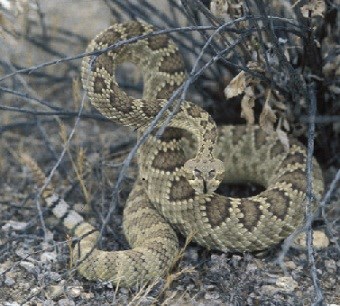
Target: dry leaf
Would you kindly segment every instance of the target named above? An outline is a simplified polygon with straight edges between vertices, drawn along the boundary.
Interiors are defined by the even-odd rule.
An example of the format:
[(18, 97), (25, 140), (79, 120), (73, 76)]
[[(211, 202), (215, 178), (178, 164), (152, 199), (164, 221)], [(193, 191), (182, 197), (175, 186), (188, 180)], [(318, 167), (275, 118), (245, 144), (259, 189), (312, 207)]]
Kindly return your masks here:
[(252, 96), (247, 94), (242, 98), (241, 103), (241, 109), (242, 109), (241, 113), (241, 117), (245, 119), (248, 125), (253, 125), (255, 120), (253, 106), (254, 108), (255, 102), (255, 98)]
[(271, 93), (272, 92), (268, 91), (267, 97), (261, 113), (259, 119), (259, 124), (262, 129), (269, 134), (273, 133), (274, 129), (274, 124), (276, 121), (276, 116), (274, 112), (271, 107), (270, 108), (269, 102), (271, 95)]
[(290, 126), (288, 121), (287, 118), (282, 118), (282, 124), (283, 128), (287, 131), (290, 131)]
[(227, 1), (219, 0), (213, 0), (210, 5), (210, 9), (213, 14), (218, 17), (223, 17), (228, 14), (228, 9), (229, 5)]
[[(275, 109), (277, 109), (281, 111), (286, 111), (287, 109), (287, 107), (283, 102), (276, 100), (273, 103), (273, 104), (275, 107)], [(279, 98), (283, 98), (279, 95), (278, 94)]]
[(323, 16), (326, 8), (325, 5), (325, 1), (321, 0), (313, 0), (306, 4), (301, 7), (301, 11), (304, 17), (307, 18), (309, 17), (310, 11), (311, 13), (311, 17), (319, 16)]
[(234, 77), (226, 88), (225, 87), (224, 93), (227, 99), (234, 97), (243, 93), (246, 87), (246, 78), (244, 70), (243, 72), (242, 70), (239, 74)]
[(280, 141), (284, 147), (286, 151), (288, 151), (290, 146), (289, 141), (289, 139), (287, 133), (279, 128), (277, 128), (276, 131), (278, 137)]
[[(242, 16), (243, 12), (242, 5), (243, 4), (238, 1), (224, 0), (212, 0), (210, 6), (211, 13), (218, 17), (224, 18), (225, 21), (228, 21), (233, 20)], [(240, 24), (237, 25), (240, 26)]]

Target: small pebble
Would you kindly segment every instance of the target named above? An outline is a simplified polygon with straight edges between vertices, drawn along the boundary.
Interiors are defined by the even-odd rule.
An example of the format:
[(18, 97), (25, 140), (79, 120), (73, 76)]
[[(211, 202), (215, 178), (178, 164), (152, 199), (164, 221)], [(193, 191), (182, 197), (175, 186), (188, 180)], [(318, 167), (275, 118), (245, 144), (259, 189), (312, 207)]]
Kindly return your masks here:
[(13, 286), (15, 284), (15, 280), (11, 277), (6, 275), (5, 282), (6, 285), (9, 286)]
[(40, 255), (40, 260), (45, 263), (50, 262), (55, 262), (57, 258), (57, 256), (56, 252), (45, 252)]
[(119, 292), (123, 294), (128, 294), (129, 292), (130, 291), (126, 288), (121, 288), (120, 287)]
[(325, 260), (324, 264), (325, 263), (326, 270), (331, 273), (335, 272), (337, 268), (337, 266), (335, 260)]
[(212, 292), (206, 292), (204, 298), (207, 300), (215, 300), (219, 298), (220, 296), (218, 292), (214, 291)]
[(76, 298), (80, 296), (83, 290), (83, 287), (81, 286), (74, 286), (76, 287), (71, 287), (67, 288), (67, 292), (70, 297), (72, 298)]
[(76, 305), (75, 302), (69, 299), (62, 299), (58, 301), (58, 305), (61, 306), (74, 306)]
[(32, 273), (35, 271), (35, 265), (33, 263), (26, 261), (21, 261), (20, 264), (20, 266), (24, 268), (27, 272)]
[(61, 278), (60, 274), (56, 272), (51, 271), (49, 272), (48, 273), (48, 277), (53, 281), (57, 282), (61, 280)]
[(93, 298), (94, 297), (94, 293), (90, 292), (84, 292), (82, 293), (81, 294), (81, 298), (85, 300), (88, 300)]
[(60, 284), (56, 285), (52, 285), (47, 288), (47, 294), (48, 298), (53, 299), (54, 299), (60, 296), (64, 293), (64, 286), (62, 282)]
[(282, 289), (280, 290), (287, 292), (291, 292), (295, 290), (297, 288), (298, 284), (291, 276), (282, 276), (284, 277), (279, 277), (276, 281), (276, 285)]
[[(314, 230), (313, 233), (313, 247), (317, 250), (323, 249), (329, 246), (330, 242), (328, 238), (324, 232), (320, 230)], [(295, 245), (299, 248), (306, 249), (306, 233), (302, 233), (298, 235), (294, 241)]]
[(16, 255), (22, 259), (27, 260), (30, 258), (29, 253), (29, 251), (25, 249), (21, 248), (18, 248), (15, 252)]
[(285, 262), (286, 269), (287, 268), (293, 270), (297, 269), (296, 268), (296, 264), (292, 261), (289, 261)]
[(246, 268), (247, 271), (249, 272), (253, 272), (258, 270), (258, 266), (254, 263), (249, 263)]
[(2, 230), (6, 232), (7, 231), (12, 231), (10, 230), (19, 231), (24, 230), (27, 226), (27, 222), (21, 222), (10, 220), (10, 221), (6, 223), (6, 224), (2, 226)]
[(273, 295), (279, 291), (280, 289), (278, 287), (271, 285), (265, 285), (261, 286), (261, 290), (260, 288), (262, 294), (267, 295)]

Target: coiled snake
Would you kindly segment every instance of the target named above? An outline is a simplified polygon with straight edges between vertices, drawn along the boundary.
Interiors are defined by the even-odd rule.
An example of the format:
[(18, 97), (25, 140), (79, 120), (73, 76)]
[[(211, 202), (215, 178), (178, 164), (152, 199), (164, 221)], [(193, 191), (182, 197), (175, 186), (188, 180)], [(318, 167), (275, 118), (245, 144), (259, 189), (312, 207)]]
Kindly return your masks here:
[[(217, 126), (207, 112), (190, 102), (183, 102), (161, 138), (151, 135), (140, 149), (138, 157), (139, 175), (127, 202), (124, 212), (124, 232), (132, 249), (112, 252), (99, 250), (95, 246), (99, 233), (54, 193), (52, 185), (42, 193), (47, 205), (73, 235), (82, 238), (73, 252), (75, 259), (83, 259), (94, 248), (93, 252), (79, 264), (78, 271), (88, 279), (109, 280), (122, 286), (130, 286), (163, 276), (172, 266), (179, 248), (176, 231), (185, 236), (192, 235), (194, 241), (207, 248), (225, 251), (246, 251), (263, 250), (279, 242), (290, 234), (303, 222), (306, 191), (306, 148), (296, 140), (291, 137), (289, 149), (285, 149), (275, 132), (269, 135), (256, 126)], [(93, 105), (105, 116), (116, 122), (134, 127), (141, 133), (164, 105), (171, 94), (185, 79), (183, 60), (177, 48), (167, 35), (156, 35), (128, 44), (101, 54), (96, 58), (87, 57), (83, 59), (82, 74), (83, 84)], [(130, 22), (111, 26), (92, 40), (86, 51), (101, 50), (121, 40), (152, 32), (153, 26), (140, 22)], [(115, 67), (125, 61), (132, 62), (139, 66), (144, 76), (144, 90), (142, 99), (132, 98), (120, 89), (115, 79)], [(221, 181), (232, 182), (252, 181), (264, 186), (266, 190), (257, 195), (246, 198), (234, 198), (223, 196), (215, 192)], [(314, 194), (320, 196), (323, 190), (322, 172), (314, 159)], [(35, 163), (26, 156), (25, 161), (33, 170), (38, 182), (44, 182), (44, 175)], [(164, 116), (169, 115), (169, 109)]]

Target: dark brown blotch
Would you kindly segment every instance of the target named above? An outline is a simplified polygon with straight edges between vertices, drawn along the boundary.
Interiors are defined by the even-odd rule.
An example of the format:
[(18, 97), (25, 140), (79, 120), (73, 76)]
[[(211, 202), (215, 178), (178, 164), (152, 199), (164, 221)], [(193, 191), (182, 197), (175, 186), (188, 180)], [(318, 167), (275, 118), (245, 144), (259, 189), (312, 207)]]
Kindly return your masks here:
[[(202, 110), (203, 109), (198, 106), (194, 105), (190, 105), (187, 109), (188, 114), (192, 117), (195, 118), (201, 118)], [(206, 126), (207, 126), (208, 122), (206, 122), (202, 121), (201, 124), (203, 127)]]
[(208, 121), (203, 120), (200, 122), (200, 126), (204, 127), (202, 128), (205, 129), (206, 129), (208, 125)]
[(163, 58), (160, 65), (159, 70), (161, 72), (170, 73), (168, 74), (180, 73), (184, 71), (184, 63), (181, 55), (177, 52), (176, 52), (168, 55)]
[(173, 140), (180, 140), (183, 136), (183, 130), (179, 128), (173, 127), (167, 127), (164, 131), (162, 135), (158, 138), (163, 142), (169, 142)]
[(157, 115), (160, 110), (162, 109), (162, 105), (160, 104), (158, 100), (154, 100), (150, 101), (145, 101), (141, 108), (143, 112), (147, 117), (152, 118)]
[(145, 231), (152, 227), (153, 227), (161, 223), (162, 223), (162, 219), (160, 219), (160, 216), (156, 215), (155, 215), (154, 211), (149, 211), (151, 210), (147, 211), (144, 211), (143, 214), (138, 215), (133, 218), (129, 218), (129, 219), (128, 223), (136, 227), (137, 228), (142, 230)]
[(151, 50), (157, 50), (167, 48), (169, 45), (170, 39), (167, 35), (163, 34), (164, 35), (159, 35), (150, 37), (147, 39), (148, 45)]
[(213, 198), (212, 198), (210, 202), (206, 202), (206, 212), (208, 220), (212, 227), (214, 227), (218, 226), (228, 218), (230, 217), (230, 214), (231, 202), (228, 198), (215, 194)]
[(170, 85), (169, 83), (165, 83), (165, 84), (162, 88), (158, 90), (156, 97), (158, 99), (168, 99), (179, 86), (177, 85)]
[(260, 129), (255, 129), (254, 132), (254, 141), (255, 147), (258, 151), (266, 142), (267, 134), (262, 130)]
[(270, 148), (270, 157), (271, 159), (275, 159), (277, 156), (278, 155), (283, 153), (284, 151), (284, 147), (280, 141), (278, 140), (277, 140), (274, 145)]
[(99, 43), (100, 41), (103, 45), (107, 45), (109, 46), (115, 43), (119, 40), (121, 39), (121, 33), (117, 32), (113, 27), (111, 27), (109, 28), (99, 36), (96, 38), (96, 42)]
[(245, 127), (243, 126), (235, 126), (232, 135), (232, 142), (235, 147), (244, 136), (245, 134)]
[(214, 120), (210, 115), (208, 118), (209, 125), (210, 124), (215, 126), (216, 124)]
[(241, 222), (245, 228), (249, 231), (252, 232), (258, 223), (262, 214), (262, 212), (260, 209), (260, 203), (243, 198), (244, 199), (240, 199), (241, 201), (239, 208), (244, 216), (240, 219)]
[(139, 36), (143, 34), (145, 34), (145, 29), (143, 25), (139, 22), (135, 21), (130, 21), (125, 28), (125, 31), (127, 39), (137, 36)]
[(92, 71), (96, 71), (98, 69), (103, 69), (103, 68), (111, 75), (115, 74), (114, 73), (113, 67), (112, 58), (106, 54), (100, 54), (95, 60), (92, 66)]
[(205, 142), (210, 140), (213, 141), (217, 138), (217, 128), (214, 126), (210, 131), (206, 131), (203, 135), (203, 139)]
[(307, 180), (305, 171), (301, 169), (296, 169), (295, 171), (289, 172), (284, 173), (283, 175), (278, 178), (276, 182), (284, 182), (292, 185), (292, 188), (301, 192), (306, 192), (306, 187), (307, 185), (306, 180)]
[(290, 199), (285, 193), (285, 192), (279, 189), (271, 189), (273, 190), (268, 190), (263, 193), (263, 196), (265, 196), (267, 200), (266, 201), (270, 203), (270, 205), (268, 209), (273, 215), (282, 220), (284, 219), (287, 213), (290, 203)]
[(305, 147), (297, 138), (290, 136), (289, 137), (289, 143), (292, 148), (294, 146), (305, 149)]
[(304, 153), (298, 152), (290, 152), (290, 154), (289, 152), (283, 161), (282, 160), (281, 167), (284, 168), (290, 165), (296, 164), (296, 163), (304, 165), (306, 162), (306, 156)]
[(111, 82), (110, 87), (111, 91), (110, 92), (110, 103), (113, 107), (119, 111), (124, 113), (128, 113), (133, 111), (132, 104), (132, 100), (119, 89), (118, 85), (113, 82)]
[(177, 168), (183, 166), (186, 160), (186, 159), (183, 152), (181, 151), (169, 151), (165, 152), (163, 151), (159, 151), (155, 157), (152, 163), (152, 167), (159, 170), (172, 172), (173, 171)]
[(191, 199), (195, 196), (195, 192), (194, 190), (189, 183), (186, 178), (182, 177), (180, 177), (178, 181), (176, 180), (172, 181), (172, 183), (169, 196), (170, 196), (170, 201), (187, 200)]
[(95, 94), (102, 94), (103, 90), (106, 90), (107, 88), (107, 84), (106, 86), (105, 80), (104, 78), (100, 76), (96, 76), (94, 79), (94, 89), (93, 89)]

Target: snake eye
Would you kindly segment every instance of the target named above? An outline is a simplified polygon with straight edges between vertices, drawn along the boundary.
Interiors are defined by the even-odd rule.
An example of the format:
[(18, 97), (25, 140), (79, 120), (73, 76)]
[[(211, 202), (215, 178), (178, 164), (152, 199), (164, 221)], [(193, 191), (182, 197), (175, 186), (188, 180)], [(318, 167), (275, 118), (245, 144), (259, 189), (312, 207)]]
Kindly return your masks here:
[(193, 172), (194, 176), (198, 178), (202, 178), (202, 172), (196, 168), (195, 168)]
[(217, 170), (214, 169), (210, 170), (208, 174), (209, 176), (209, 178), (213, 178), (215, 176), (216, 172), (216, 171)]

